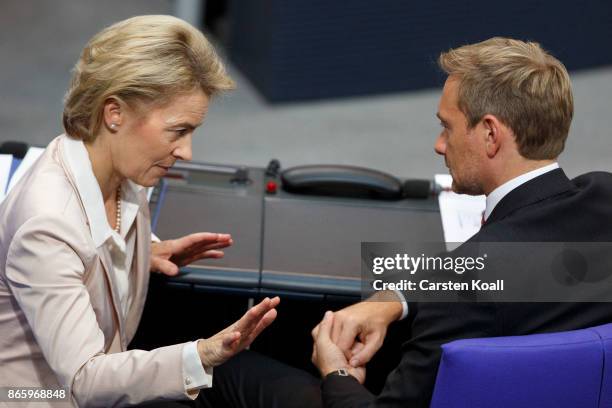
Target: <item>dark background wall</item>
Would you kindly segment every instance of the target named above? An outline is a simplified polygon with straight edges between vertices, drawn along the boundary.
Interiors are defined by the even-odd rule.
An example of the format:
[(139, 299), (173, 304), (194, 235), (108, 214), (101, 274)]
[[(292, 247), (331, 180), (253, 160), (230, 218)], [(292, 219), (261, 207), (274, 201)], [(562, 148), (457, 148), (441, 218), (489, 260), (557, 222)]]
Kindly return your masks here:
[(436, 67), (436, 58), (442, 50), (499, 36), (538, 41), (560, 59), (571, 70), (590, 68), (612, 63), (609, 41), (612, 36), (612, 3), (604, 0), (568, 1), (522, 0), (499, 2), (482, 0), (460, 1), (445, 0), (439, 1), (354, 0), (346, 1), (304, 0), (229, 0), (227, 15), (230, 34), (228, 40), (230, 58), (271, 102), (340, 97), (415, 90), (439, 86), (443, 79)]

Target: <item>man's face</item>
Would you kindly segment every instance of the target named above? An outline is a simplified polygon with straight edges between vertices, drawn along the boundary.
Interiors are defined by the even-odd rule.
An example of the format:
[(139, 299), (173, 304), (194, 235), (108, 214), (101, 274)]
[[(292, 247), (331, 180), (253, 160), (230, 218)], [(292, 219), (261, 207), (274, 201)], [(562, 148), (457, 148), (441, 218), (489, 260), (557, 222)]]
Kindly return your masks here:
[(484, 147), (484, 137), (477, 136), (480, 134), (484, 135), (484, 130), (481, 123), (477, 125), (472, 129), (468, 129), (467, 119), (458, 106), (458, 90), (459, 80), (451, 75), (445, 83), (440, 101), (437, 115), (441, 122), (442, 130), (436, 141), (434, 148), (437, 153), (444, 156), (446, 165), (453, 179), (452, 190), (457, 193), (476, 195), (483, 194), (483, 164), (486, 158)]

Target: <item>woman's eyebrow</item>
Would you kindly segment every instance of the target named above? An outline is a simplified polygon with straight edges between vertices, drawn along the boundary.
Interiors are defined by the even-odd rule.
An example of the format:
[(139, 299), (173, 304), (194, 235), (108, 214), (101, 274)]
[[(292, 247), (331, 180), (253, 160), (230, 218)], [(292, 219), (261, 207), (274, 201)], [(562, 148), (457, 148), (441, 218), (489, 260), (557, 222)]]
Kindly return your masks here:
[(201, 126), (202, 122), (193, 123), (188, 121), (175, 122), (171, 120), (169, 120), (165, 122), (167, 124), (174, 127), (184, 127), (192, 129), (194, 129), (200, 126)]

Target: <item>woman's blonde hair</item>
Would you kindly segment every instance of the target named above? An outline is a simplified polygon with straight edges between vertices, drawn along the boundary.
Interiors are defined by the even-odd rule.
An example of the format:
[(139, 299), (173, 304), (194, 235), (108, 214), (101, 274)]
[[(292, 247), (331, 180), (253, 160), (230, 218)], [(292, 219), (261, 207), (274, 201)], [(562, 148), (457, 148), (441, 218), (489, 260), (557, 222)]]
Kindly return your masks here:
[(180, 94), (200, 88), (209, 97), (233, 88), (234, 84), (212, 46), (200, 31), (184, 21), (174, 17), (161, 15), (151, 15), (134, 17), (117, 23), (96, 34), (84, 48), (74, 69), (70, 87), (66, 95), (63, 116), (63, 122), (66, 133), (73, 137), (92, 142), (97, 134), (102, 122), (102, 112), (106, 99), (114, 97), (133, 107), (141, 103), (163, 105)]
[(478, 43), (464, 46), (442, 53), (439, 58), (439, 65), (448, 75), (455, 75), (459, 78), (458, 103), (459, 107), (466, 117), (470, 127), (474, 126), (487, 114), (493, 114), (513, 130), (520, 153), (525, 158), (539, 160), (556, 158), (563, 150), (573, 116), (573, 99), (569, 74), (562, 63), (544, 50), (537, 43), (497, 37)]

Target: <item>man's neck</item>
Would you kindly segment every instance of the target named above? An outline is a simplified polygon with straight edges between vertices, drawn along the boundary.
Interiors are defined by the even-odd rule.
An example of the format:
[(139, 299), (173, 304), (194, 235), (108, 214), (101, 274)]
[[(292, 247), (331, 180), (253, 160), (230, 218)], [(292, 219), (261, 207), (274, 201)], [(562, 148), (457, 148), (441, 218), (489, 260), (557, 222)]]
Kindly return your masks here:
[(526, 160), (526, 159), (512, 165), (505, 167), (501, 170), (499, 174), (493, 181), (489, 187), (485, 189), (485, 195), (489, 195), (493, 191), (500, 186), (515, 178), (532, 171), (546, 166), (555, 163), (557, 159), (543, 160)]
[(487, 220), (499, 202), (509, 193), (523, 184), (543, 174), (553, 170), (559, 167), (555, 161), (551, 161), (550, 163), (539, 166), (530, 167), (530, 170), (522, 173), (517, 176), (512, 178), (500, 185), (488, 194), (486, 198), (486, 206), (484, 215), (484, 219)]

